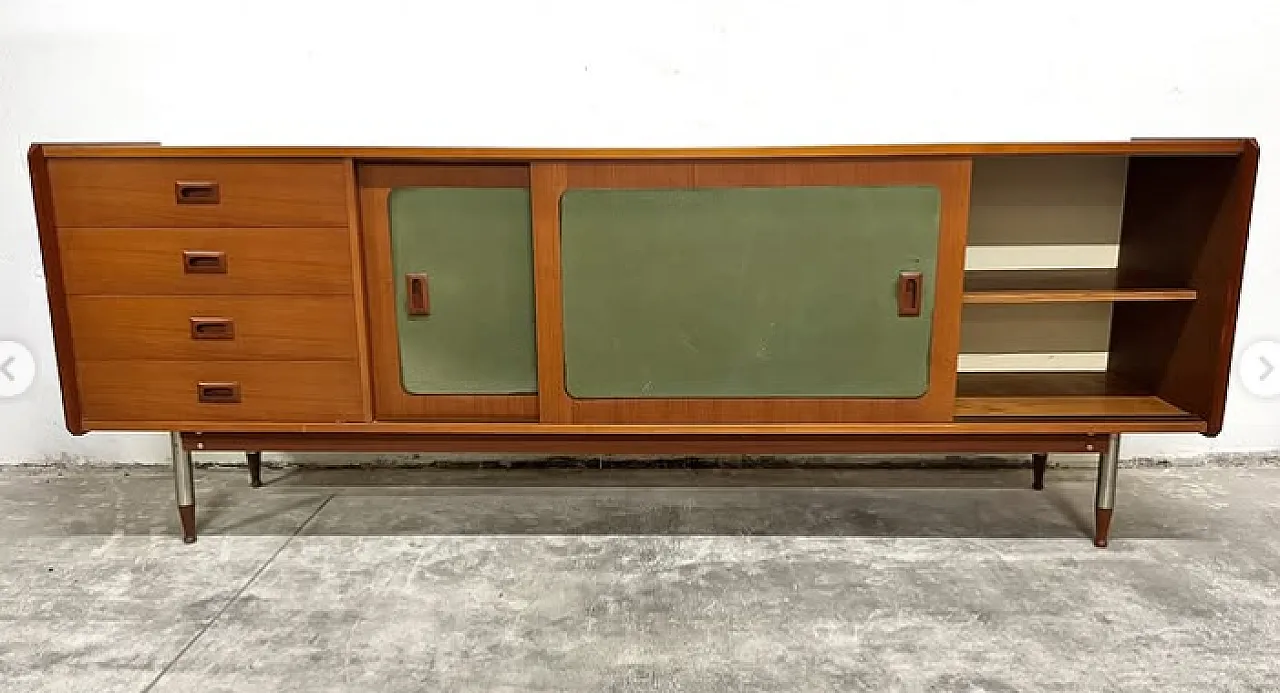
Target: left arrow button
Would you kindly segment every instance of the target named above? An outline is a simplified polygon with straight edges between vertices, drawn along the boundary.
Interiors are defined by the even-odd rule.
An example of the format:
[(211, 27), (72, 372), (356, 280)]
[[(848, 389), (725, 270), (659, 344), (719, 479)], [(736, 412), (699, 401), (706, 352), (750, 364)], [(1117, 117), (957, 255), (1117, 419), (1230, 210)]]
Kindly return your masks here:
[(8, 341), (0, 341), (0, 397), (13, 397), (23, 394), (33, 384), (35, 377), (35, 362), (33, 354), (24, 346), (18, 342)]

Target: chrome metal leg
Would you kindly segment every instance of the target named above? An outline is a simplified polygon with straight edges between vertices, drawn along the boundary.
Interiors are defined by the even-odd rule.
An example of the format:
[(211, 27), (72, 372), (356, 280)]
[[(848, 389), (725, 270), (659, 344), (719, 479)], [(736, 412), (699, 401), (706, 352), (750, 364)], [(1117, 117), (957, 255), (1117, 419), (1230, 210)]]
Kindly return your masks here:
[(197, 540), (195, 525), (195, 498), (194, 481), (191, 456), (190, 452), (183, 448), (180, 433), (174, 432), (171, 435), (171, 450), (177, 503), (184, 543), (193, 543)]
[(1120, 439), (1119, 434), (1110, 434), (1106, 450), (1102, 453), (1098, 470), (1095, 501), (1095, 523), (1094, 546), (1107, 547), (1110, 525), (1115, 501)]

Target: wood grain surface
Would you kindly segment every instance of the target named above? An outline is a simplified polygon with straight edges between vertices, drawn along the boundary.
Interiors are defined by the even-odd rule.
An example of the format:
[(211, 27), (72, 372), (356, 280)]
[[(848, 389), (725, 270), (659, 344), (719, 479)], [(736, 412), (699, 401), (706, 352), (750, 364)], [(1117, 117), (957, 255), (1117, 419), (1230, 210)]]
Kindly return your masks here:
[[(282, 161), (277, 159), (231, 160), (196, 158), (188, 159), (62, 159), (48, 163), (53, 201), (59, 225), (66, 227), (345, 227), (348, 223), (344, 167), (340, 161)], [(178, 204), (175, 188), (182, 181), (202, 181), (217, 184), (221, 196), (216, 204)]]

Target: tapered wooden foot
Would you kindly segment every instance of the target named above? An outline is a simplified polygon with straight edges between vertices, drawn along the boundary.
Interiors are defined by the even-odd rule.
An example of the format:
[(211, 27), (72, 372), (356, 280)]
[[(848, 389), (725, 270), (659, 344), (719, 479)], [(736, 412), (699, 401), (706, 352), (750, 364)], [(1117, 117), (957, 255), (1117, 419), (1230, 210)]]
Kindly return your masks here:
[(1037, 453), (1032, 455), (1033, 480), (1032, 487), (1035, 491), (1044, 489), (1044, 478), (1047, 465), (1047, 453)]
[(1093, 542), (1095, 547), (1104, 548), (1108, 546), (1108, 541), (1113, 509), (1099, 508), (1095, 510), (1095, 526)]
[(196, 531), (195, 512), (195, 505), (186, 505), (184, 506), (178, 506), (179, 515), (183, 537), (183, 542), (188, 544), (195, 543), (197, 539)]
[(263, 486), (261, 478), (261, 468), (262, 452), (246, 452), (247, 462), (252, 488), (259, 488)]

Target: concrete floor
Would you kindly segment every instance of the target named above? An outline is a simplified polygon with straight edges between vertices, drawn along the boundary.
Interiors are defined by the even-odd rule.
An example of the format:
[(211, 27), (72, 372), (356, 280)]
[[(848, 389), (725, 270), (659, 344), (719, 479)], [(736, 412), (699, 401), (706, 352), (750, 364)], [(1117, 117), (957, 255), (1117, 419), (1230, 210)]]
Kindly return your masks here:
[(1028, 470), (700, 470), (620, 471), (268, 470), (269, 486), (253, 491), (240, 470), (202, 470), (197, 477), (201, 539), (189, 547), (177, 539), (171, 480), (166, 470), (0, 471), (0, 691), (853, 691), (1280, 690), (1280, 468), (1122, 469), (1112, 548), (1096, 550), (1087, 541), (1093, 474), (1082, 470), (1050, 470), (1047, 490), (1030, 491)]

